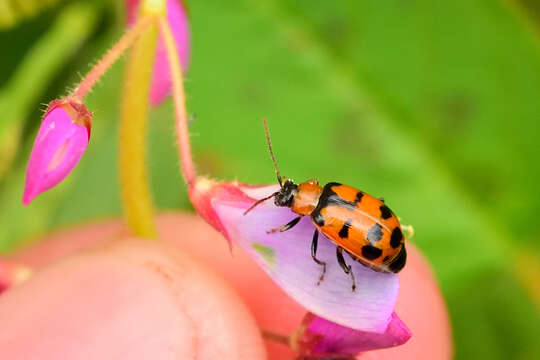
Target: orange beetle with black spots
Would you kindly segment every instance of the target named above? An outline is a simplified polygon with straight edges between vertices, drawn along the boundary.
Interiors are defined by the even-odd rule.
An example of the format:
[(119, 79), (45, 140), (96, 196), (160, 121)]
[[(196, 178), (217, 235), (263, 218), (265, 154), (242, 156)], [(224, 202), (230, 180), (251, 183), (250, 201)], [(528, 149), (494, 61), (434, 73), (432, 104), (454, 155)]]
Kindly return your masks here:
[(322, 267), (322, 271), (318, 284), (323, 280), (326, 269), (326, 263), (316, 258), (319, 231), (338, 246), (336, 253), (338, 262), (345, 273), (350, 275), (352, 280), (352, 291), (356, 287), (353, 273), (350, 266), (345, 263), (343, 252), (349, 253), (351, 258), (376, 271), (397, 273), (403, 268), (406, 262), (406, 253), (402, 228), (398, 219), (394, 214), (385, 204), (383, 199), (376, 198), (350, 186), (333, 182), (321, 187), (317, 180), (310, 180), (300, 184), (296, 184), (290, 179), (282, 180), (273, 154), (266, 119), (264, 123), (268, 145), (280, 186), (280, 190), (265, 198), (259, 200), (246, 210), (245, 214), (263, 201), (273, 198), (276, 206), (288, 207), (299, 216), (283, 226), (269, 230), (270, 233), (287, 231), (296, 225), (303, 216), (310, 216), (316, 228), (313, 237), (311, 248), (311, 255), (314, 261)]

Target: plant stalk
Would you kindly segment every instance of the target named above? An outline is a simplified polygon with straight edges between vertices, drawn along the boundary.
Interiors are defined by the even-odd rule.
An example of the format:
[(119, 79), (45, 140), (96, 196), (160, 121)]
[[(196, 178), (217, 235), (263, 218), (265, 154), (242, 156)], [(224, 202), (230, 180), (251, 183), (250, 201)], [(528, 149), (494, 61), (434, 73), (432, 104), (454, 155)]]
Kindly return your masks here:
[(100, 78), (118, 59), (147, 29), (151, 25), (155, 22), (155, 19), (151, 17), (142, 17), (139, 21), (126, 32), (120, 39), (99, 61), (83, 79), (73, 92), (71, 96), (81, 102)]
[(176, 45), (169, 25), (165, 17), (159, 20), (159, 26), (165, 45), (171, 74), (172, 80), (172, 93), (175, 109), (175, 116), (177, 131), (179, 151), (179, 155), (181, 162), (182, 173), (185, 181), (189, 186), (193, 185), (197, 175), (195, 171), (192, 156), (190, 145), (185, 98), (181, 65)]
[(124, 85), (119, 132), (120, 136), (119, 145), (119, 165), (124, 213), (128, 226), (133, 232), (135, 236), (146, 238), (155, 238), (156, 232), (153, 215), (153, 209), (146, 166), (147, 152), (146, 145), (148, 114), (149, 107), (148, 102), (148, 95), (150, 87), (156, 42), (158, 33), (157, 25), (153, 21), (135, 42), (128, 56)]

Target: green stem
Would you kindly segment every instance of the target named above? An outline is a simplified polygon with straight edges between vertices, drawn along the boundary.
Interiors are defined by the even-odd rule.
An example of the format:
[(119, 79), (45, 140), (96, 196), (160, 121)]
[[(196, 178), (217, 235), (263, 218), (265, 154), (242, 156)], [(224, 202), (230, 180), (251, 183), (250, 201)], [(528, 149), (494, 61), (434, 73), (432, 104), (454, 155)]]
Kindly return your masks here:
[(153, 209), (146, 167), (146, 144), (148, 109), (148, 94), (151, 80), (156, 42), (158, 31), (155, 22), (138, 38), (128, 56), (124, 86), (123, 99), (121, 107), (119, 158), (120, 180), (122, 191), (122, 199), (126, 220), (130, 228), (136, 236), (147, 238), (155, 238), (156, 232), (153, 216)]

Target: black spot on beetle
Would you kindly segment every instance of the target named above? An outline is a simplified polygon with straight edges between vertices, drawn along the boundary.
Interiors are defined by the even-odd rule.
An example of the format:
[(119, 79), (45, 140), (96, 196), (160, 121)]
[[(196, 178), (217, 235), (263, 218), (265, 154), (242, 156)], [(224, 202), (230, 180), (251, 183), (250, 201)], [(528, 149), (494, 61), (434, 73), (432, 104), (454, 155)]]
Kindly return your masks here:
[(391, 236), (390, 244), (392, 248), (396, 248), (400, 246), (403, 236), (402, 232), (400, 228), (401, 227), (397, 227), (393, 229)]
[(339, 183), (332, 182), (325, 185), (322, 192), (317, 205), (313, 212), (321, 211), (324, 207), (331, 206), (336, 206), (345, 208), (349, 210), (355, 210), (358, 204), (362, 199), (364, 195), (363, 192), (359, 191), (357, 193), (354, 201), (349, 201), (342, 198), (332, 189), (342, 185)]
[(400, 271), (405, 265), (407, 256), (405, 248), (405, 246), (403, 246), (398, 254), (392, 262), (392, 263), (388, 265), (388, 269), (393, 272), (396, 273)]
[(371, 227), (368, 231), (366, 237), (369, 242), (377, 242), (381, 240), (383, 235), (382, 228), (383, 227), (379, 224), (377, 223)]
[(338, 195), (332, 188), (342, 185), (338, 183), (333, 182), (325, 185), (322, 192), (317, 206), (314, 211), (315, 212), (322, 210), (325, 206), (336, 206), (345, 208), (349, 210), (354, 210), (356, 207), (356, 201), (349, 201), (345, 200)]
[(385, 256), (383, 259), (383, 263), (389, 262), (387, 261), (390, 260), (390, 256)]
[(362, 253), (363, 257), (369, 260), (373, 260), (376, 259), (382, 255), (382, 250), (374, 246), (370, 245), (366, 245), (362, 247)]
[(392, 213), (390, 209), (385, 205), (381, 205), (379, 209), (380, 209), (381, 213), (381, 218), (383, 219), (387, 219), (391, 217), (392, 217)]
[(348, 238), (349, 232), (349, 228), (351, 227), (352, 219), (347, 219), (345, 223), (343, 225), (338, 234), (340, 238)]

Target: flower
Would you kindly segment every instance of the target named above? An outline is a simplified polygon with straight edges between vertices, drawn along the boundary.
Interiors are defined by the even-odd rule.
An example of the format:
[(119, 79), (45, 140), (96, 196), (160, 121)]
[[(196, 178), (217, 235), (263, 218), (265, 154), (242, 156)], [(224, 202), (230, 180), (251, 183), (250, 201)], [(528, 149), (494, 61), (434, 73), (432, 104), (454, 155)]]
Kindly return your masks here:
[(28, 205), (36, 196), (60, 183), (75, 167), (86, 150), (89, 140), (91, 128), (91, 112), (82, 104), (72, 99), (68, 98), (54, 101), (50, 104), (45, 114), (34, 144), (27, 167), (25, 188), (22, 201), (24, 205)]
[[(176, 0), (167, 0), (167, 17), (176, 45), (182, 68), (187, 69), (190, 50), (190, 45), (188, 21), (186, 12), (186, 8), (182, 1)], [(149, 96), (151, 105), (155, 106), (159, 105), (170, 93), (172, 84), (169, 63), (167, 57), (166, 50), (163, 38), (160, 36), (157, 43), (153, 71), (152, 82)], [(139, 0), (126, 0), (127, 21), (129, 25), (133, 25), (137, 19)]]
[[(329, 241), (319, 241), (317, 257), (328, 264), (324, 281), (317, 285), (321, 272), (320, 266), (314, 262), (310, 255), (310, 246), (315, 226), (308, 217), (303, 218), (294, 228), (282, 233), (267, 233), (268, 230), (289, 222), (294, 216), (289, 209), (277, 207), (270, 201), (262, 203), (244, 217), (244, 212), (258, 199), (264, 198), (277, 190), (278, 186), (265, 186), (255, 187), (234, 182), (224, 183), (216, 182), (200, 177), (190, 189), (190, 198), (197, 212), (215, 228), (224, 234), (228, 241), (232, 241), (257, 262), (286, 292), (316, 317), (310, 318), (302, 347), (309, 343), (322, 349), (319, 353), (330, 349), (338, 351), (343, 347), (348, 351), (358, 352), (402, 344), (410, 338), (410, 332), (394, 312), (399, 288), (399, 280), (396, 274), (376, 272), (350, 259), (345, 260), (351, 266), (356, 278), (356, 291), (351, 291), (350, 277), (344, 274), (335, 258), (336, 245)], [(305, 342), (306, 336), (313, 340), (313, 334), (321, 335), (321, 329), (325, 336), (321, 342)]]
[(314, 356), (349, 356), (353, 357), (357, 354), (361, 352), (391, 347), (404, 344), (412, 335), (410, 331), (394, 312), (384, 333), (380, 334), (378, 333), (359, 331), (339, 325), (310, 313), (308, 313), (305, 317), (296, 335), (298, 351), (303, 356), (313, 357)]

